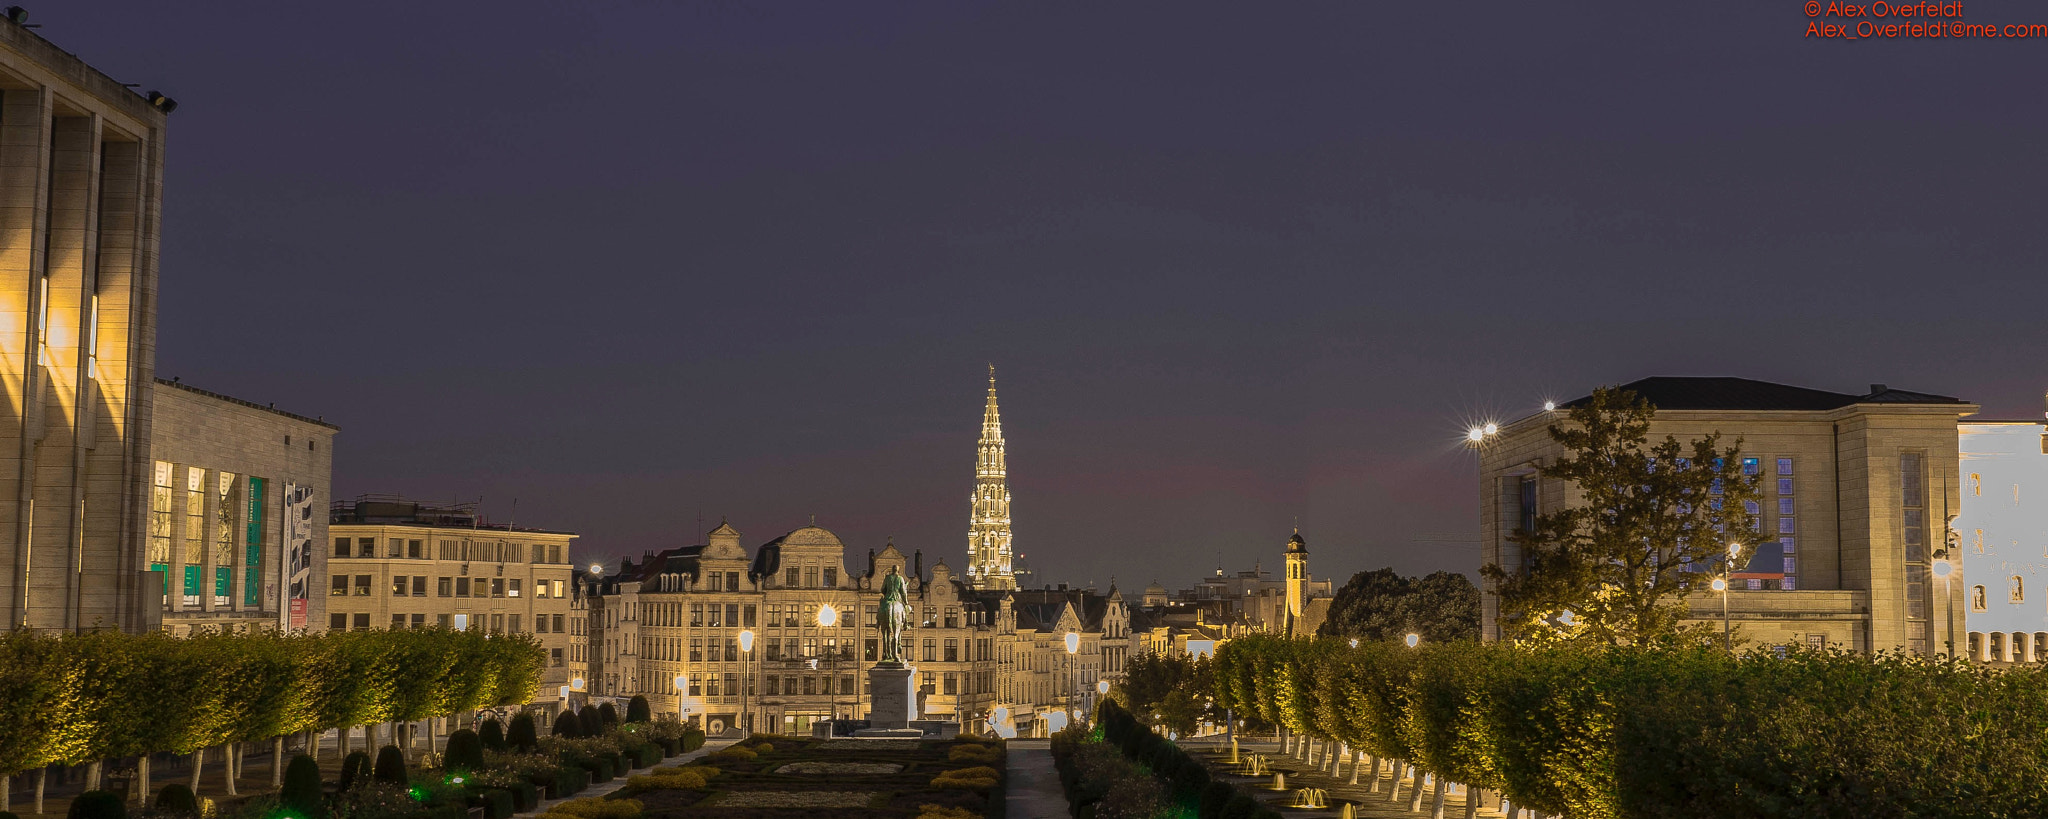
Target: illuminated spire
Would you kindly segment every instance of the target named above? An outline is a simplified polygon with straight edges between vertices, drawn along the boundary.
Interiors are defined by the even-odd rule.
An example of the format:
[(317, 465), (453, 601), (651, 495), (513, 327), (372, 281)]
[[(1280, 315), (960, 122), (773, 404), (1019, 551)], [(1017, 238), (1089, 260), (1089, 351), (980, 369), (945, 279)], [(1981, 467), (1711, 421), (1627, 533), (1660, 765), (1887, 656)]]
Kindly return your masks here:
[(971, 587), (979, 589), (1016, 589), (1012, 568), (1012, 556), (1010, 508), (1011, 495), (1007, 487), (1005, 447), (1001, 429), (993, 363), (989, 368), (989, 385), (977, 461), (977, 485), (972, 500), (967, 581)]

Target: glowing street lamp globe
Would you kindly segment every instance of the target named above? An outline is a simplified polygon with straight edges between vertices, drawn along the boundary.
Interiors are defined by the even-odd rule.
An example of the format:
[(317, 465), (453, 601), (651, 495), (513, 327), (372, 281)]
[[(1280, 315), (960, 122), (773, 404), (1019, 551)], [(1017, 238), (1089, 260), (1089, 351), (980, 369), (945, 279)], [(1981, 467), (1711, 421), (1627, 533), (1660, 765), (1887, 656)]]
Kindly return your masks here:
[(678, 692), (682, 692), (686, 690), (687, 686), (687, 675), (683, 674), (677, 674), (673, 680), (673, 684)]
[(1415, 633), (1410, 633), (1406, 635), (1405, 642), (1408, 647), (1413, 648), (1417, 647), (1420, 639), (1419, 634)]
[(1490, 422), (1485, 424), (1483, 430), (1484, 435), (1489, 437), (1498, 434), (1498, 424)]
[(751, 630), (743, 630), (738, 637), (740, 649), (744, 652), (751, 652), (753, 646), (755, 641), (755, 633)]
[(1078, 650), (1080, 641), (1080, 637), (1077, 633), (1071, 632), (1065, 633), (1064, 642), (1066, 651), (1070, 654), (1075, 654)]
[(1105, 680), (1098, 682), (1097, 687), (1098, 693), (1105, 695), (1110, 691), (1110, 683)]
[(1934, 561), (1932, 568), (1933, 573), (1936, 577), (1944, 579), (1948, 578), (1953, 571), (1953, 564), (1945, 559)]
[(594, 562), (589, 568), (590, 573), (594, 575), (602, 575), (604, 570), (602, 565)]
[(1712, 590), (1719, 592), (1725, 592), (1728, 588), (1728, 583), (1726, 579), (1722, 578), (1714, 578), (1711, 583)]
[(1466, 441), (1474, 443), (1481, 442), (1485, 436), (1484, 430), (1480, 427), (1475, 426), (1468, 429), (1466, 436)]
[(817, 622), (820, 627), (831, 627), (835, 625), (838, 619), (838, 614), (835, 608), (829, 604), (825, 604), (820, 606), (817, 613)]

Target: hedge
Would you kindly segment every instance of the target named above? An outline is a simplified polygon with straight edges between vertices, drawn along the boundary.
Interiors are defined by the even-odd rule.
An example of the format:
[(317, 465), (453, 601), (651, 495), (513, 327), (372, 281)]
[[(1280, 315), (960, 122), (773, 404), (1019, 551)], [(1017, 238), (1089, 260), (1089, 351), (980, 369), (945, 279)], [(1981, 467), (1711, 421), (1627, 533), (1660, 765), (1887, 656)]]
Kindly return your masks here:
[[(1789, 647), (1733, 654), (1713, 646), (1610, 647), (1448, 643), (1411, 648), (1395, 643), (1361, 644), (1256, 636), (1230, 641), (1215, 655), (1217, 704), (1262, 716), (1299, 733), (1404, 760), (1443, 779), (1499, 792), (1512, 802), (1541, 812), (1576, 817), (1711, 817), (1758, 815), (1939, 816), (1967, 804), (1974, 815), (2048, 816), (2048, 691), (2048, 671), (2037, 665), (1995, 670), (1962, 660)], [(1121, 720), (1103, 719), (1106, 738), (1122, 734)]]
[(528, 701), (540, 679), (545, 654), (529, 636), (431, 629), (289, 635), (211, 634), (187, 638), (106, 632), (54, 636), (16, 632), (0, 634), (0, 725), (0, 774), (159, 752), (187, 753), (232, 742), (265, 740), (298, 732), (421, 719), (476, 708)]

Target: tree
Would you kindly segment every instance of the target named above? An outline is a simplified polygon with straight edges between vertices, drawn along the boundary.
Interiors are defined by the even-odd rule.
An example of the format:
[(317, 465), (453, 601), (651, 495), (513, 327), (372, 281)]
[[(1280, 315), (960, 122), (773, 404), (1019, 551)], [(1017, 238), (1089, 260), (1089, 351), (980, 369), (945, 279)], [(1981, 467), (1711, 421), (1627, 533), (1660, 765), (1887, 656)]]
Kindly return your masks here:
[(482, 720), (478, 730), (479, 738), (484, 749), (496, 752), (504, 752), (508, 748), (501, 723), (495, 716)]
[(533, 715), (524, 711), (513, 716), (508, 733), (507, 742), (515, 750), (523, 753), (533, 751), (538, 743)]
[(396, 745), (385, 745), (379, 750), (373, 770), (373, 777), (376, 781), (403, 786), (408, 783), (407, 769), (403, 752)]
[(1318, 635), (1374, 641), (1397, 640), (1412, 632), (1431, 643), (1479, 638), (1480, 599), (1478, 590), (1463, 574), (1439, 570), (1421, 578), (1403, 577), (1389, 567), (1355, 574), (1334, 596), (1328, 616), (1318, 631)]
[(282, 788), (279, 794), (279, 804), (298, 817), (322, 817), (326, 815), (326, 805), (319, 765), (309, 755), (299, 754), (292, 759), (286, 769)]
[(1681, 629), (1685, 595), (1706, 589), (1710, 579), (1753, 551), (1759, 519), (1745, 505), (1758, 501), (1757, 476), (1742, 473), (1739, 439), (1733, 447), (1719, 448), (1719, 432), (1684, 444), (1669, 435), (1653, 446), (1647, 439), (1655, 408), (1632, 391), (1603, 387), (1569, 411), (1568, 423), (1550, 425), (1548, 435), (1570, 453), (1538, 470), (1543, 477), (1574, 483), (1583, 502), (1537, 516), (1534, 529), (1509, 536), (1524, 554), (1524, 566), (1485, 565), (1481, 571), (1498, 588), (1503, 632), (1512, 639), (1535, 641), (1574, 639), (1616, 645), (1639, 644), (1660, 639), (1706, 637), (1711, 629), (1704, 623)]
[(636, 694), (629, 701), (626, 714), (626, 723), (645, 723), (650, 721), (651, 717), (649, 702), (645, 696)]

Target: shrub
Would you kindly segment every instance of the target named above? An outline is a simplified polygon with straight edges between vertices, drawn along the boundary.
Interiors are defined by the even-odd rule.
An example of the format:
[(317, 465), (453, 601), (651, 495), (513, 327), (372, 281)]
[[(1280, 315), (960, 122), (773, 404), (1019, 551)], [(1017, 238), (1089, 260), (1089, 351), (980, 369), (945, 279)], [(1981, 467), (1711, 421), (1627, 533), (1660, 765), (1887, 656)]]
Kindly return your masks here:
[(629, 701), (626, 712), (626, 723), (646, 723), (651, 721), (651, 711), (648, 701), (644, 695), (635, 695)]
[(1212, 781), (1202, 790), (1198, 805), (1198, 819), (1222, 819), (1224, 808), (1238, 790), (1229, 783), (1222, 781)]
[(619, 725), (619, 716), (614, 706), (609, 702), (605, 702), (599, 706), (598, 713), (604, 727), (609, 727)]
[(537, 746), (537, 735), (533, 716), (529, 713), (521, 712), (511, 719), (507, 737), (507, 744), (510, 749), (523, 753), (533, 751)]
[(680, 751), (686, 753), (700, 748), (705, 744), (706, 738), (704, 732), (699, 729), (692, 727), (684, 730), (680, 737)]
[(929, 804), (919, 805), (919, 811), (914, 819), (981, 819), (982, 814), (962, 807), (951, 807)]
[(579, 727), (579, 735), (586, 737), (596, 737), (604, 735), (605, 722), (597, 709), (587, 705), (578, 713)]
[(762, 754), (769, 754), (775, 752), (775, 747), (772, 743), (762, 742), (752, 747), (757, 755)]
[(982, 766), (945, 771), (930, 781), (930, 787), (937, 789), (987, 790), (994, 787), (998, 779), (998, 774), (993, 768)]
[(442, 767), (449, 771), (470, 771), (483, 766), (483, 745), (477, 732), (467, 729), (461, 729), (449, 734)]
[(543, 816), (561, 819), (634, 819), (642, 813), (644, 806), (639, 800), (627, 799), (612, 800), (592, 798), (568, 801), (551, 807)]
[(67, 814), (67, 819), (125, 819), (126, 815), (125, 801), (118, 795), (106, 790), (93, 790), (84, 792), (74, 799)]
[(720, 762), (732, 762), (751, 761), (758, 758), (758, 754), (754, 751), (745, 747), (735, 745), (711, 753), (706, 756), (707, 759)]
[(1260, 803), (1253, 797), (1239, 790), (1231, 796), (1224, 806), (1221, 813), (1222, 819), (1256, 819), (1262, 810)]
[(371, 764), (367, 753), (360, 751), (353, 751), (345, 757), (342, 763), (337, 784), (339, 791), (348, 791), (370, 778), (371, 772)]
[(575, 712), (565, 710), (552, 721), (551, 735), (572, 738), (578, 738), (581, 734), (581, 724)]
[(949, 762), (971, 762), (990, 763), (996, 761), (999, 755), (995, 748), (978, 744), (968, 743), (956, 746), (949, 751), (947, 758)]
[(311, 756), (301, 754), (294, 757), (287, 766), (278, 798), (280, 806), (303, 817), (321, 817), (326, 815), (326, 809), (321, 772), (317, 763)]
[(472, 806), (485, 808), (487, 819), (510, 819), (514, 812), (514, 797), (509, 791), (501, 789), (490, 789), (478, 794), (472, 801)]
[(581, 767), (564, 766), (556, 769), (549, 783), (552, 788), (551, 797), (558, 799), (565, 798), (581, 791), (589, 785), (589, 773)]
[(509, 749), (504, 737), (503, 727), (495, 717), (482, 721), (478, 731), (478, 736), (483, 748), (487, 750), (502, 752)]
[(706, 784), (706, 778), (697, 771), (702, 769), (681, 768), (677, 769), (665, 769), (646, 775), (629, 776), (628, 785), (635, 788), (644, 789), (686, 790), (703, 788)]
[(166, 784), (159, 792), (154, 803), (155, 810), (160, 813), (197, 817), (200, 812), (199, 804), (194, 794), (189, 787), (181, 783)]
[(398, 785), (406, 785), (409, 779), (403, 752), (396, 745), (386, 745), (379, 749), (371, 774), (376, 781)]

